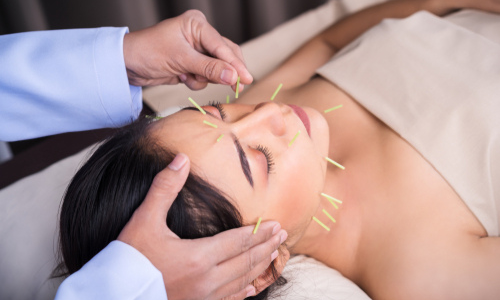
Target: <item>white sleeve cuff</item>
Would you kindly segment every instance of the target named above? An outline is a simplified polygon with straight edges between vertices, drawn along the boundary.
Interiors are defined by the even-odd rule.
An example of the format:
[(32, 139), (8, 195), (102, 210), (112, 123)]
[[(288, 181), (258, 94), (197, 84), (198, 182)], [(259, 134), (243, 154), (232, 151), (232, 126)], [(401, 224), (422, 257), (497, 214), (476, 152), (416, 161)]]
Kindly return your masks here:
[(56, 300), (79, 299), (167, 299), (167, 297), (162, 275), (144, 255), (131, 246), (119, 241), (113, 241), (105, 248), (95, 256), (77, 272), (68, 277), (60, 286), (56, 296)]
[[(142, 91), (141, 87), (133, 86), (129, 85), (123, 53), (123, 43), (124, 35), (128, 32), (128, 28), (112, 28), (105, 27), (99, 28), (95, 38), (94, 49), (94, 69), (99, 82), (99, 95), (102, 105), (108, 116), (111, 123), (109, 127), (118, 127), (131, 122), (137, 118), (142, 108)], [(120, 51), (109, 51), (109, 49), (120, 49)]]

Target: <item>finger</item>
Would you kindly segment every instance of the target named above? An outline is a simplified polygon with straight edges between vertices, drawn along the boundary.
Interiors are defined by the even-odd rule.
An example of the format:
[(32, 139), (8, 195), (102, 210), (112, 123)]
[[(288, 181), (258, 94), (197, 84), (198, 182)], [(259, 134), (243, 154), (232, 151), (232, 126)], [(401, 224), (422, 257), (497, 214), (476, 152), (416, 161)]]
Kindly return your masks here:
[[(254, 226), (247, 226), (222, 232), (214, 236), (197, 240), (203, 248), (208, 257), (212, 258), (213, 265), (217, 265), (225, 261), (235, 257), (245, 252), (249, 249), (255, 246), (266, 242), (279, 232), (281, 228), (280, 223), (273, 221), (267, 221), (261, 223), (257, 232), (253, 234)], [(273, 252), (271, 251), (269, 255)]]
[(167, 214), (173, 202), (184, 185), (189, 173), (189, 159), (186, 154), (179, 153), (167, 167), (156, 175), (143, 203), (139, 207), (136, 211), (137, 217), (141, 217), (146, 221), (151, 221), (165, 223)]
[(284, 230), (280, 230), (280, 232), (267, 241), (251, 248), (247, 251), (237, 256), (218, 265), (211, 271), (213, 278), (220, 278), (220, 285), (222, 286), (234, 280), (243, 276), (250, 277), (248, 276), (256, 276), (247, 282), (239, 282), (243, 285), (238, 290), (240, 289), (266, 269), (269, 264), (274, 258), (271, 258), (276, 249), (278, 249), (279, 245), (286, 240), (287, 236), (286, 232)]
[(290, 253), (286, 247), (280, 246), (280, 255), (273, 261), (276, 272), (277, 277), (274, 278), (275, 275), (271, 272), (266, 272), (262, 279), (259, 278), (260, 275), (257, 275), (255, 285), (257, 294), (261, 292), (267, 288), (274, 283), (276, 279), (280, 277), (290, 257)]
[[(252, 81), (252, 77), (246, 67), (243, 61), (228, 45), (219, 33), (207, 22), (201, 27), (200, 42), (202, 47), (210, 54), (214, 57), (218, 58), (230, 64), (236, 69), (237, 73), (240, 77), (241, 82), (244, 84), (250, 84)], [(230, 84), (234, 84), (236, 80), (226, 83)]]
[(185, 63), (184, 67), (187, 72), (202, 76), (206, 78), (210, 81), (215, 83), (226, 84), (235, 84), (237, 80), (238, 75), (236, 69), (230, 64), (220, 59), (210, 57), (199, 52), (193, 49), (188, 50), (190, 53), (187, 55), (190, 59), (189, 63)]
[(186, 79), (183, 81), (184, 83), (189, 89), (194, 90), (200, 90), (204, 88), (208, 85), (208, 82), (202, 82), (198, 81), (195, 79), (195, 75), (191, 74), (186, 74)]
[(223, 38), (226, 43), (240, 60), (242, 64), (243, 65), (234, 65), (232, 64), (236, 69), (238, 73), (240, 76), (241, 81), (245, 84), (251, 84), (253, 81), (253, 76), (252, 76), (247, 68), (246, 63), (243, 56), (243, 53), (239, 45), (224, 37)]
[[(244, 85), (240, 83), (239, 88), (240, 86), (239, 91), (240, 94), (244, 89)], [(236, 84), (234, 85), (232, 85), (231, 88), (233, 91), (236, 91)]]
[[(232, 293), (239, 290), (243, 287), (253, 282), (253, 286), (255, 287), (255, 294), (259, 293), (271, 285), (281, 274), (289, 258), (289, 252), (286, 247), (279, 247), (282, 248), (281, 255), (278, 255), (278, 250), (276, 250), (274, 254), (276, 258), (274, 259), (270, 256), (259, 264), (249, 272), (243, 275), (229, 283), (223, 286), (216, 291), (217, 295), (221, 296)], [(266, 272), (271, 263), (273, 263), (276, 269), (277, 277), (275, 278), (273, 272)]]
[(225, 37), (221, 37), (224, 41), (233, 52), (240, 60), (246, 67), (246, 63), (244, 59), (242, 50), (241, 49), (237, 44), (233, 42), (229, 39)]
[(209, 80), (208, 79), (204, 77), (199, 75), (195, 75), (195, 80), (199, 82), (209, 82)]

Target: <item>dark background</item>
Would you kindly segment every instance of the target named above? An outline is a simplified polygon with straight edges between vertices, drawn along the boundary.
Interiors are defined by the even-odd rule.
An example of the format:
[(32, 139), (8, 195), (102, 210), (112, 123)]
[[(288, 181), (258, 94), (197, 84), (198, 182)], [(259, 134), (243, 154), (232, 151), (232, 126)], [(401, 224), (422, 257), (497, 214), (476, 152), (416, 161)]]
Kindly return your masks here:
[[(152, 25), (166, 18), (177, 16), (189, 9), (197, 9), (202, 11), (213, 26), (223, 35), (239, 44), (264, 33), (287, 20), (296, 16), (305, 11), (325, 3), (328, 0), (0, 0), (0, 34), (18, 33), (27, 31), (112, 26), (117, 27), (128, 26), (132, 32)], [(0, 164), (0, 189), (26, 176), (36, 172), (65, 157), (73, 154), (109, 135), (114, 129), (103, 129), (76, 133), (68, 133), (30, 140), (9, 143), (14, 158)], [(145, 104), (143, 114), (151, 114), (151, 111)], [(9, 99), (0, 99), (1, 102)]]
[(209, 22), (223, 35), (238, 43), (242, 42), (259, 35), (271, 29), (277, 25), (307, 10), (326, 2), (326, 0), (0, 0), (0, 34), (37, 30), (98, 27), (107, 26), (128, 26), (132, 32), (152, 25), (163, 19), (179, 15), (189, 9), (199, 9), (206, 15)]

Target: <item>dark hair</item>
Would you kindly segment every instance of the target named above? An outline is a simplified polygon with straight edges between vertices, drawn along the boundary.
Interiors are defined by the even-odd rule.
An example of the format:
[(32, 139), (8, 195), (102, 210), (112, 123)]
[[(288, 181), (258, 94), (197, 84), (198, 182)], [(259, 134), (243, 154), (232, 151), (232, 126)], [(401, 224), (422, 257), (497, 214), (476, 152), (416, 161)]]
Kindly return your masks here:
[[(53, 272), (53, 276), (66, 276), (77, 271), (95, 255), (117, 237), (132, 215), (144, 199), (156, 174), (165, 168), (176, 156), (150, 134), (151, 122), (145, 118), (124, 127), (101, 144), (74, 176), (65, 193), (60, 214), (60, 250), (63, 261)], [(237, 209), (224, 194), (191, 171), (184, 186), (173, 203), (168, 213), (166, 221), (168, 227), (181, 238), (192, 239), (211, 236), (224, 231), (242, 226), (242, 217)], [(283, 285), (287, 281), (278, 277), (276, 270), (272, 263), (273, 274), (277, 280), (275, 285)], [(266, 289), (258, 295), (248, 299), (266, 299), (270, 289)]]

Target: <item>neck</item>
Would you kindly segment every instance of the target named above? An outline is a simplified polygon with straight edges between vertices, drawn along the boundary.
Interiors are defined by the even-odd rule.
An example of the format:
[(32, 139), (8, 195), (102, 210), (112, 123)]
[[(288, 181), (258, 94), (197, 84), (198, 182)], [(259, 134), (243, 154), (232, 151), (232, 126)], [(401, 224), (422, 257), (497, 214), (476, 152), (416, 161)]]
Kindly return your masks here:
[[(314, 221), (311, 221), (302, 238), (292, 247), (291, 251), (296, 254), (304, 254), (314, 258), (330, 267), (334, 268), (353, 281), (359, 276), (358, 268), (359, 264), (356, 257), (361, 233), (361, 206), (356, 196), (355, 190), (350, 188), (352, 181), (356, 181), (353, 175), (359, 172), (352, 161), (347, 158), (341, 160), (346, 169), (342, 170), (332, 165), (328, 167), (325, 180), (324, 193), (342, 201), (342, 204), (337, 204), (338, 210), (331, 204), (329, 200), (323, 197), (319, 208), (315, 216), (331, 230), (329, 232)], [(334, 218), (336, 222), (331, 221), (323, 211), (324, 209)]]

